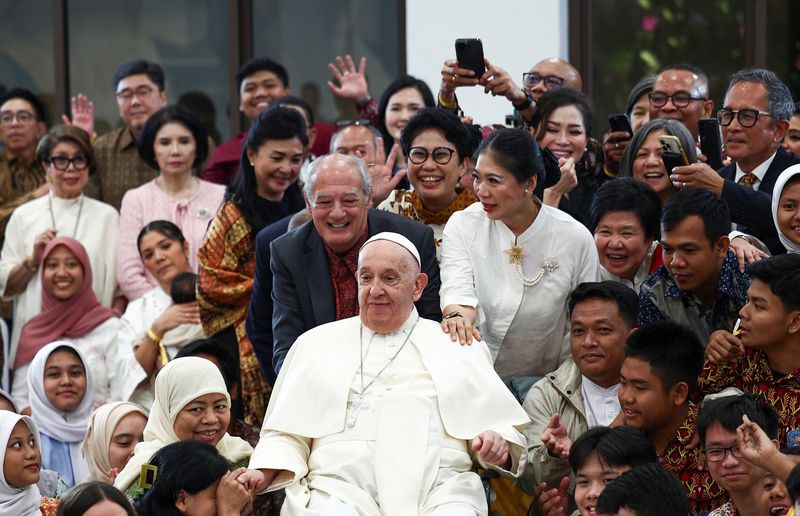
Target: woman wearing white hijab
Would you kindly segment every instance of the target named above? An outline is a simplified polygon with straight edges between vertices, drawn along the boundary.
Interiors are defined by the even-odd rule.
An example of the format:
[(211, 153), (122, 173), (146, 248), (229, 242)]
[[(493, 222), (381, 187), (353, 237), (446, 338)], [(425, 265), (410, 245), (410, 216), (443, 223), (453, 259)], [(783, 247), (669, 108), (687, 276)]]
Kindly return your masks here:
[(89, 470), (81, 452), (81, 447), (87, 431), (93, 407), (94, 387), (91, 371), (86, 365), (86, 360), (79, 350), (69, 342), (57, 341), (43, 347), (34, 357), (28, 370), (29, 398), (33, 420), (39, 428), (41, 435), (42, 464), (44, 468), (58, 472), (66, 484), (71, 487), (87, 479)]
[[(3, 409), (0, 413), (0, 442), (3, 452), (0, 456), (0, 514), (20, 516), (56, 514), (57, 501), (49, 499), (43, 499), (36, 484), (39, 478), (39, 470), (34, 471), (30, 468), (25, 468), (25, 463), (40, 461), (41, 457), (39, 450), (39, 433), (36, 425), (30, 417), (17, 414)], [(9, 442), (16, 426), (19, 422), (24, 422), (33, 438), (33, 443), (24, 441), (20, 447), (10, 447)], [(7, 476), (5, 472), (7, 464), (15, 469), (18, 465), (23, 471), (19, 476), (15, 473)], [(17, 457), (8, 456), (13, 452)], [(25, 440), (27, 434), (20, 440)]]
[(155, 382), (155, 397), (144, 433), (144, 441), (138, 444), (134, 455), (116, 478), (114, 485), (134, 500), (143, 494), (135, 480), (139, 478), (142, 465), (147, 463), (159, 449), (174, 442), (193, 439), (208, 442), (216, 447), (219, 452), (233, 467), (246, 466), (253, 449), (247, 442), (237, 437), (229, 436), (226, 431), (230, 418), (230, 398), (222, 375), (211, 361), (196, 357), (182, 357), (171, 361), (157, 374)]
[[(125, 465), (132, 455), (128, 456), (125, 450), (133, 450), (135, 445), (142, 440), (141, 435), (148, 415), (147, 411), (137, 404), (126, 402), (111, 402), (97, 408), (92, 416), (82, 449), (90, 471), (90, 479), (113, 484), (113, 479), (108, 475), (112, 468), (118, 473)], [(111, 453), (112, 443), (117, 453)], [(122, 430), (117, 427), (126, 426)]]
[(773, 188), (772, 199), (772, 214), (779, 238), (788, 253), (800, 254), (800, 233), (791, 229), (800, 225), (800, 175), (800, 164), (785, 169), (779, 176)]

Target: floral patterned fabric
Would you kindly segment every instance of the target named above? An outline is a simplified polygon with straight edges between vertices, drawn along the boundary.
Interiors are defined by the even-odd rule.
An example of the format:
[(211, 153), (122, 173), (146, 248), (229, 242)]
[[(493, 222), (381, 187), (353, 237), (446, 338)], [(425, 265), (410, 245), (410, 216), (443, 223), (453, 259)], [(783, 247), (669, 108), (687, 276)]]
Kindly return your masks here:
[(666, 448), (658, 457), (660, 463), (668, 470), (676, 475), (686, 488), (689, 496), (691, 515), (709, 511), (720, 506), (728, 500), (728, 496), (725, 490), (713, 481), (707, 470), (703, 470), (699, 468), (700, 450), (698, 446), (688, 451), (687, 446), (692, 440), (696, 431), (696, 420), (698, 407), (692, 403), (686, 419)]
[(356, 277), (358, 254), (362, 245), (366, 242), (369, 228), (365, 228), (364, 233), (352, 248), (343, 255), (337, 254), (326, 245), (323, 245), (328, 258), (332, 286), (334, 291), (336, 320), (339, 320), (359, 315), (358, 292)]
[(41, 501), (40, 508), (41, 514), (44, 516), (56, 516), (58, 508), (60, 504), (60, 500), (53, 498), (48, 498), (44, 497)]
[(672, 278), (665, 266), (661, 266), (645, 280), (640, 289), (640, 303), (639, 324), (643, 326), (659, 320), (669, 319), (687, 326), (697, 334), (703, 344), (707, 345), (710, 334), (719, 329), (732, 330), (738, 317), (738, 312), (747, 302), (747, 290), (750, 284), (749, 274), (740, 272), (734, 252), (729, 250), (723, 262), (718, 278), (716, 299), (712, 307), (706, 307), (694, 293), (682, 291)]
[(438, 262), (441, 257), (441, 249), (444, 227), (452, 214), (466, 208), (478, 200), (472, 192), (463, 188), (456, 196), (447, 208), (438, 212), (432, 212), (424, 208), (418, 193), (414, 191), (398, 189), (391, 192), (389, 197), (378, 206), (380, 210), (392, 212), (429, 226), (433, 230)]
[(731, 500), (723, 505), (715, 509), (709, 513), (709, 516), (738, 516), (739, 514), (735, 506)]
[[(793, 430), (797, 430), (791, 437), (800, 434), (800, 368), (786, 375), (776, 374), (770, 367), (765, 352), (746, 347), (744, 356), (738, 362), (718, 365), (707, 362), (699, 378), (699, 388), (703, 394), (712, 394), (729, 387), (735, 387), (745, 392), (760, 396), (777, 411), (781, 427), (779, 437), (781, 446), (787, 446), (787, 437)], [(800, 442), (793, 442), (789, 445), (799, 445)]]
[(240, 210), (232, 202), (225, 202), (211, 223), (203, 243), (198, 252), (198, 263), (199, 269), (197, 289), (197, 297), (200, 308), (201, 321), (206, 335), (212, 336), (229, 327), (234, 326), (239, 348), (240, 378), (246, 423), (260, 427), (264, 416), (271, 389), (258, 363), (251, 343), (245, 332), (245, 323), (249, 301), (252, 293), (255, 270), (255, 254), (251, 229)]

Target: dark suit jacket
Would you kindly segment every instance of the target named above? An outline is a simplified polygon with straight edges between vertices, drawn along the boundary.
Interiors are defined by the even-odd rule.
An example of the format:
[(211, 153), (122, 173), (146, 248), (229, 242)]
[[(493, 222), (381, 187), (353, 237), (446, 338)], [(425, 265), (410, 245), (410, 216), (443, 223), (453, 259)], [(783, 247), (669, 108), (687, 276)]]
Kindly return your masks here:
[[(280, 230), (269, 226), (258, 233), (256, 240), (256, 274), (246, 325), (246, 330), (261, 366), (272, 384), (289, 348), (302, 333), (321, 324), (335, 321), (335, 302), (327, 256), (322, 240), (313, 223), (309, 222), (282, 236), (276, 233)], [(368, 215), (368, 232), (369, 236), (386, 231), (397, 232), (407, 237), (419, 250), (423, 272), (428, 275), (429, 282), (416, 306), (420, 316), (437, 321), (441, 319), (439, 300), (440, 280), (432, 230), (426, 226), (392, 213), (370, 209)]]
[(772, 254), (782, 254), (787, 251), (780, 242), (773, 220), (771, 208), (771, 197), (773, 188), (780, 173), (790, 166), (800, 162), (800, 156), (789, 153), (780, 146), (773, 160), (762, 180), (757, 191), (739, 184), (735, 183), (736, 165), (732, 164), (718, 171), (725, 180), (722, 192), (722, 198), (728, 204), (732, 221), (747, 227), (748, 233), (756, 237), (766, 244)]
[[(255, 242), (256, 256), (256, 264), (253, 290), (246, 320), (246, 333), (250, 339), (260, 366), (270, 385), (274, 385), (277, 376), (272, 365), (272, 304), (270, 296), (272, 289), (272, 274), (270, 270), (270, 245), (272, 241), (285, 234), (288, 230), (288, 225), (292, 216), (288, 216), (268, 226), (257, 233)], [(254, 303), (254, 297), (266, 296), (266, 304), (260, 299)]]

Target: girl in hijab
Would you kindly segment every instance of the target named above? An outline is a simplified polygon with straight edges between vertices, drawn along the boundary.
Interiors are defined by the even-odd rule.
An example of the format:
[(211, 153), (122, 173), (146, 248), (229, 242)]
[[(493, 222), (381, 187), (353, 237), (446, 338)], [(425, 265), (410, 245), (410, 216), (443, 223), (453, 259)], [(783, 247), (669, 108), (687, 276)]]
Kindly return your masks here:
[(86, 360), (78, 348), (66, 341), (57, 341), (43, 347), (34, 357), (28, 370), (29, 396), (32, 418), (41, 431), (42, 468), (57, 471), (69, 488), (87, 479), (89, 470), (80, 449), (88, 428), (94, 400), (94, 384), (91, 372), (86, 366)]
[(144, 432), (144, 441), (137, 445), (134, 455), (116, 478), (114, 485), (135, 501), (144, 493), (136, 481), (140, 475), (142, 465), (147, 463), (157, 451), (169, 444), (180, 441), (195, 440), (212, 444), (229, 463), (231, 471), (246, 465), (253, 449), (248, 443), (239, 438), (228, 435), (226, 431), (230, 418), (230, 398), (222, 375), (211, 361), (197, 357), (183, 357), (171, 361), (157, 374), (155, 382), (155, 399)]
[(83, 455), (87, 462), (91, 480), (96, 480), (108, 483), (112, 483), (117, 474), (122, 470), (134, 453), (135, 446), (143, 440), (143, 431), (147, 421), (148, 413), (141, 406), (127, 402), (113, 402), (101, 406), (92, 415), (82, 449)]
[(0, 514), (20, 516), (42, 515), (46, 516), (55, 515), (58, 504), (57, 500), (42, 497), (36, 484), (40, 479), (41, 457), (39, 442), (39, 432), (32, 418), (3, 410), (0, 414), (0, 441), (3, 451), (0, 472)]
[(772, 209), (773, 219), (781, 242), (786, 249), (788, 253), (800, 253), (800, 165), (793, 165), (782, 172), (776, 181), (772, 196)]
[(14, 361), (14, 379), (12, 392), (18, 404), (25, 406), (28, 398), (26, 376), (26, 370), (34, 355), (47, 344), (60, 340), (69, 341), (85, 355), (96, 382), (96, 399), (101, 403), (111, 399), (123, 399), (118, 385), (124, 377), (123, 371), (115, 371), (121, 357), (115, 350), (126, 351), (113, 343), (120, 326), (117, 312), (101, 305), (92, 289), (93, 282), (91, 264), (84, 246), (75, 239), (67, 237), (56, 237), (47, 244), (42, 255), (41, 279), (42, 289), (41, 312), (26, 323), (22, 330), (19, 344)]

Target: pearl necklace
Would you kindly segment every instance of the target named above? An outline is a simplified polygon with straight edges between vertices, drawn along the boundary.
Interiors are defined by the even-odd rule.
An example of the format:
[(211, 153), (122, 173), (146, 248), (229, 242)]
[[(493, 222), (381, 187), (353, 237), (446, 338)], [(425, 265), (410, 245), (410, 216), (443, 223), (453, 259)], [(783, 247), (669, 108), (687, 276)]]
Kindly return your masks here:
[(555, 257), (546, 257), (539, 268), (537, 275), (531, 279), (525, 277), (521, 267), (522, 259), (525, 256), (523, 248), (518, 245), (517, 238), (515, 238), (514, 242), (509, 249), (504, 251), (509, 257), (509, 263), (513, 264), (516, 275), (524, 287), (531, 287), (537, 284), (543, 278), (546, 273), (553, 272), (559, 267), (558, 262)]

